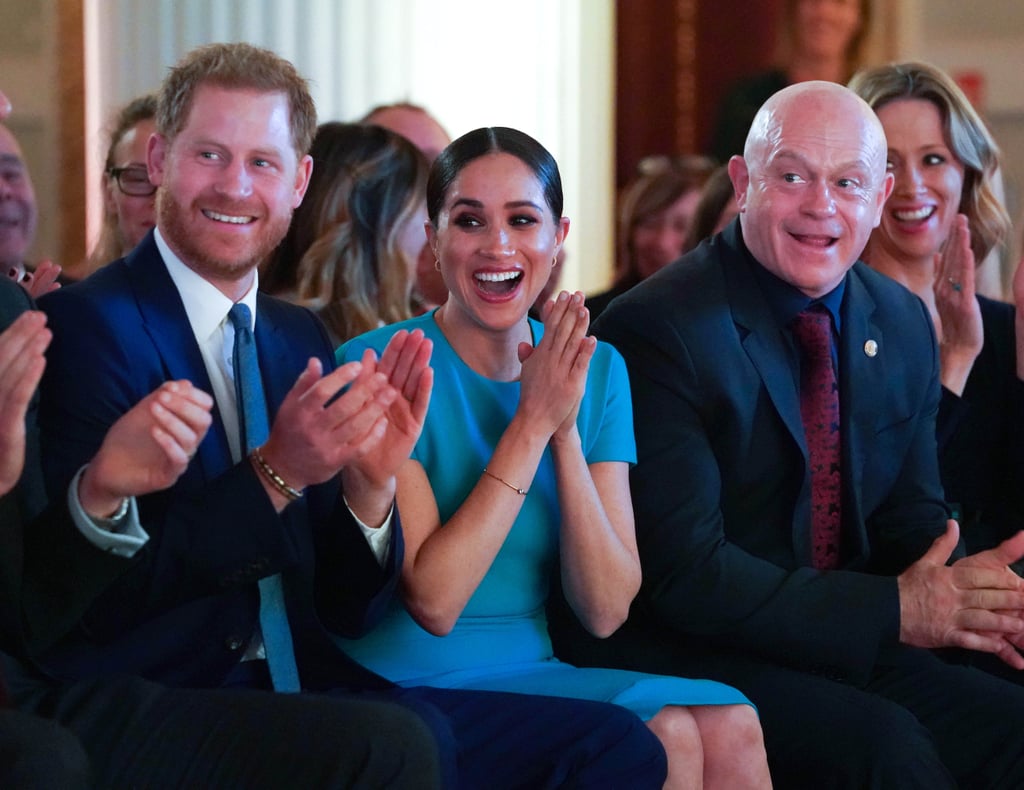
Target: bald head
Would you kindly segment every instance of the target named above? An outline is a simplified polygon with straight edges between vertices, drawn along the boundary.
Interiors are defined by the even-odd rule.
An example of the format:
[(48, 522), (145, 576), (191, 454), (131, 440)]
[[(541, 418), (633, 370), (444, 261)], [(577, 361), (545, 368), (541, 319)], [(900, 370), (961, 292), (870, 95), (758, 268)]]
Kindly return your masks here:
[(431, 163), (451, 141), (447, 133), (437, 120), (422, 107), (409, 104), (396, 104), (376, 108), (363, 118), (363, 122), (381, 126), (404, 137), (420, 149)]
[(824, 81), (808, 81), (789, 86), (770, 97), (755, 115), (744, 148), (744, 156), (750, 165), (752, 157), (762, 156), (784, 137), (787, 128), (817, 120), (817, 128), (825, 134), (832, 128), (845, 130), (856, 127), (864, 130), (866, 146), (877, 151), (880, 168), (885, 169), (886, 143), (883, 129), (871, 107), (858, 96), (843, 85)]
[(733, 157), (728, 167), (736, 192), (744, 240), (754, 257), (768, 270), (811, 297), (820, 297), (836, 287), (862, 252), (872, 229), (878, 224), (882, 207), (892, 187), (892, 176), (886, 172), (886, 140), (881, 126), (870, 107), (845, 87), (829, 82), (803, 82), (789, 87), (772, 96), (755, 116), (742, 157)]

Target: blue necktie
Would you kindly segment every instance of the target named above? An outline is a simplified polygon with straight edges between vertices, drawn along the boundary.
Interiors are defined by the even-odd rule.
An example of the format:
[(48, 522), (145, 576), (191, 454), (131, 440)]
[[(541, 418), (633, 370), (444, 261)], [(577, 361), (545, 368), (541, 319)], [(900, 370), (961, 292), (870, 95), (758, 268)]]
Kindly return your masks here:
[[(243, 451), (247, 453), (263, 444), (269, 434), (266, 404), (258, 363), (255, 341), (251, 328), (251, 316), (249, 308), (243, 304), (234, 304), (228, 314), (234, 329), (233, 365), (236, 400)], [(269, 671), (274, 689), (281, 692), (299, 692), (300, 685), (284, 598), (281, 574), (277, 574), (259, 580), (260, 602), (260, 622)]]

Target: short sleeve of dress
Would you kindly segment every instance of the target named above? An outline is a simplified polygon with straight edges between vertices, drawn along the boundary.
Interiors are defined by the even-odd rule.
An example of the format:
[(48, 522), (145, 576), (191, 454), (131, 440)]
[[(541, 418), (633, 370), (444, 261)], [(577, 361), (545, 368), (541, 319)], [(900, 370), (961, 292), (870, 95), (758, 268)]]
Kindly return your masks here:
[(633, 414), (628, 377), (623, 359), (617, 350), (609, 344), (599, 341), (588, 374), (587, 390), (584, 397), (577, 422), (580, 433), (584, 455), (588, 464), (600, 462), (619, 461), (636, 464), (636, 447), (633, 426)]

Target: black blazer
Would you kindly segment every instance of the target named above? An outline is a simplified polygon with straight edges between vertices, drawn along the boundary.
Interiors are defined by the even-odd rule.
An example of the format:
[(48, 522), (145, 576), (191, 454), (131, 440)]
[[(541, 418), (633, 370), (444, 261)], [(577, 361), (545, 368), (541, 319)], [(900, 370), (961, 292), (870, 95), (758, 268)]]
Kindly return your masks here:
[(969, 553), (991, 548), (1024, 528), (1024, 384), (1016, 375), (1015, 307), (1009, 304), (978, 296), (983, 321), (984, 345), (973, 366), (961, 399), (943, 387), (938, 417), (938, 437), (940, 468), (947, 498), (961, 521), (961, 530)]
[(788, 334), (779, 327), (754, 275), (757, 264), (745, 247), (737, 221), (722, 233), (620, 297), (596, 324), (595, 335), (614, 344), (625, 357), (632, 387), (639, 459), (630, 476), (645, 585), (632, 619), (671, 634), (675, 643), (690, 641), (749, 651), (773, 661), (849, 677), (866, 676), (882, 648), (898, 642), (898, 599), (895, 575), (920, 555), (943, 530), (946, 516), (936, 462), (935, 418), (939, 397), (937, 350), (931, 322), (922, 303), (902, 287), (857, 262), (847, 276), (839, 344), (843, 493), (843, 566), (826, 574), (810, 568), (810, 489), (797, 386), (797, 356)]
[[(237, 663), (258, 621), (258, 578), (281, 572), (302, 687), (313, 690), (345, 686), (391, 686), (349, 659), (332, 642), (324, 626), (347, 635), (359, 635), (379, 616), (396, 583), (403, 552), (397, 520), (387, 568), (381, 569), (340, 497), (338, 479), (310, 488), (305, 496), (277, 515), (248, 460), (233, 465), (224, 428), (215, 410), (214, 423), (186, 472), (170, 490), (140, 498), (141, 522), (151, 538), (91, 608), (72, 633), (42, 657), (48, 670), (69, 679), (120, 672), (138, 675), (172, 685), (216, 687)], [(52, 494), (61, 491), (80, 464), (93, 455), (110, 424), (164, 380), (183, 378), (210, 392), (209, 380), (182, 303), (150, 234), (130, 255), (103, 268), (83, 282), (54, 292), (41, 300), (55, 334), (42, 390), (41, 421), (47, 485)], [(257, 304), (256, 340), (271, 419), (311, 355), (320, 358), (326, 371), (334, 368), (333, 353), (322, 325), (310, 311), (259, 294)]]
[[(66, 493), (54, 498), (51, 505), (47, 507), (39, 454), (39, 442), (37, 421), (38, 395), (31, 402), (26, 415), (26, 441), (24, 469), (17, 485), (0, 499), (0, 650), (25, 659), (33, 652), (49, 644), (72, 627), (86, 607), (88, 600), (120, 573), (123, 563), (90, 545), (72, 523), (66, 504)], [(24, 289), (7, 278), (0, 278), (0, 331), (6, 330), (21, 313), (35, 307)]]

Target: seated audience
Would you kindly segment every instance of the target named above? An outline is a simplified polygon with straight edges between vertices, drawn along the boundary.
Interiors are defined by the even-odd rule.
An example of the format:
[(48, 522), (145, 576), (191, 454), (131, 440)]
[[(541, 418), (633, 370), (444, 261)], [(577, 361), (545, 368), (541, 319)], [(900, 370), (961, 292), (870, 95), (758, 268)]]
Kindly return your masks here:
[[(110, 537), (125, 545), (124, 568), (71, 632), (40, 657), (47, 670), (77, 680), (128, 673), (177, 687), (273, 691), (306, 720), (293, 731), (334, 738), (353, 771), (363, 764), (358, 753), (344, 749), (353, 726), (361, 737), (389, 730), (386, 705), (379, 718), (366, 701), (390, 701), (423, 718), (438, 744), (443, 786), (483, 787), (504, 780), (523, 786), (660, 786), (666, 773), (664, 750), (636, 716), (614, 705), (546, 697), (427, 688), (401, 689), (352, 660), (331, 640), (333, 635), (357, 636), (374, 625), (394, 591), (404, 554), (402, 517), (394, 507), (395, 477), (419, 436), (431, 393), (430, 342), (420, 333), (401, 333), (377, 359), (372, 353), (339, 368), (322, 325), (310, 311), (257, 292), (257, 268), (281, 241), (310, 181), (316, 113), (306, 82), (288, 62), (267, 50), (236, 42), (199, 47), (170, 70), (161, 90), (147, 165), (158, 190), (157, 227), (127, 256), (41, 301), (55, 333), (41, 394), (41, 427), (49, 487), (59, 491), (100, 440), (101, 432), (144, 392), (172, 376), (196, 382), (215, 396), (217, 417), (180, 479), (167, 492), (140, 498), (144, 532)], [(333, 731), (321, 723), (324, 709), (359, 717), (359, 722)], [(303, 764), (304, 750), (295, 749), (290, 760)]]
[(994, 179), (999, 167), (999, 151), (987, 127), (956, 84), (942, 71), (928, 64), (907, 63), (862, 70), (849, 84), (876, 112), (887, 136), (889, 169), (895, 177), (895, 187), (862, 256), (868, 264), (912, 290), (927, 305), (939, 342), (941, 394), (937, 423), (940, 469), (945, 495), (959, 522), (968, 552), (992, 548), (1024, 527), (1024, 366), (1018, 367), (1017, 349), (1024, 347), (1024, 326), (1018, 328), (1014, 306), (976, 295), (975, 266), (1007, 238), (1011, 222), (997, 195)]
[(1024, 555), (1024, 532), (986, 551), (964, 557), (943, 500), (935, 442), (939, 365), (932, 321), (921, 300), (858, 260), (893, 188), (883, 128), (871, 108), (847, 88), (830, 82), (805, 82), (785, 89), (768, 100), (753, 122), (743, 155), (728, 164), (741, 213), (721, 234), (619, 298), (595, 324), (594, 335), (615, 345), (625, 358), (633, 395), (638, 461), (630, 477), (645, 584), (628, 622), (608, 640), (593, 640), (566, 618), (557, 623), (556, 654), (568, 660), (654, 672), (702, 675), (736, 686), (758, 707), (773, 779), (780, 787), (881, 788), (1024, 787), (1024, 689), (987, 673), (948, 663), (936, 649), (954, 647), (992, 653), (1022, 670), (1024, 581), (1007, 566)]
[(528, 311), (549, 281), (549, 273), (568, 232), (557, 165), (548, 151), (523, 132), (503, 127), (478, 129), (454, 141), (433, 164), (427, 193), (430, 243), (450, 291), (447, 301), (429, 314), (361, 336), (338, 350), (339, 364), (363, 358), (368, 347), (382, 353), (397, 332), (422, 333), (434, 343), (435, 394), (414, 452), (398, 473), (397, 500), (402, 510), (407, 552), (401, 574), (404, 606), (396, 600), (381, 624), (366, 637), (342, 642), (348, 653), (373, 670), (403, 685), (534, 693), (616, 702), (638, 713), (663, 742), (669, 763), (667, 787), (770, 787), (770, 782), (756, 712), (736, 690), (716, 683), (613, 670), (578, 669), (553, 659), (544, 608), (551, 586), (561, 583), (576, 615), (590, 632), (605, 637), (622, 623), (641, 581), (627, 475), (635, 457), (628, 387), (621, 359), (611, 347), (586, 336), (590, 320), (581, 295), (564, 292), (544, 307), (544, 324), (528, 319)]
[[(424, 107), (406, 102), (376, 106), (362, 118), (360, 122), (384, 127), (403, 136), (411, 142), (426, 156), (428, 163), (432, 163), (438, 155), (451, 141), (447, 131)], [(435, 265), (434, 258), (425, 242), (416, 264), (416, 281), (414, 296), (419, 312), (424, 312), (442, 303), (447, 296), (447, 289)]]
[(650, 157), (641, 163), (637, 178), (624, 188), (620, 197), (617, 236), (618, 253), (616, 258), (613, 283), (610, 289), (587, 297), (587, 307), (595, 320), (612, 300), (681, 255), (700, 195), (700, 190), (713, 168), (712, 162), (702, 157)]
[(155, 226), (155, 186), (149, 182), (146, 162), (148, 139), (155, 131), (156, 95), (146, 95), (133, 100), (119, 111), (112, 130), (104, 163), (101, 186), (104, 199), (103, 225), (97, 242), (81, 269), (73, 273), (81, 279), (107, 263), (125, 255), (138, 244), (149, 230)]
[(723, 165), (713, 171), (702, 188), (684, 246), (684, 252), (690, 251), (702, 241), (718, 233), (725, 228), (738, 213), (738, 208), (732, 183), (728, 173), (728, 167)]
[(741, 154), (750, 124), (761, 105), (774, 93), (789, 85), (804, 81), (821, 80), (845, 84), (861, 64), (864, 47), (870, 27), (872, 0), (784, 0), (780, 8), (779, 34), (776, 48), (778, 66), (765, 72), (745, 78), (732, 87), (720, 104), (709, 150), (710, 155), (724, 165), (732, 155)]
[(424, 224), (426, 220), (425, 188), (428, 165), (422, 154), (406, 139), (381, 127), (331, 122), (319, 126), (310, 151), (314, 164), (309, 189), (292, 219), (288, 233), (267, 264), (261, 287), (268, 292), (314, 309), (326, 325), (332, 342), (336, 345), (380, 325), (399, 321), (412, 316), (411, 296), (415, 262), (425, 242)]

